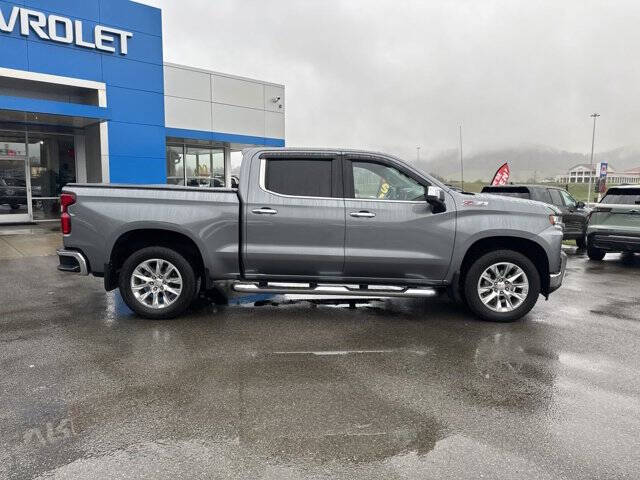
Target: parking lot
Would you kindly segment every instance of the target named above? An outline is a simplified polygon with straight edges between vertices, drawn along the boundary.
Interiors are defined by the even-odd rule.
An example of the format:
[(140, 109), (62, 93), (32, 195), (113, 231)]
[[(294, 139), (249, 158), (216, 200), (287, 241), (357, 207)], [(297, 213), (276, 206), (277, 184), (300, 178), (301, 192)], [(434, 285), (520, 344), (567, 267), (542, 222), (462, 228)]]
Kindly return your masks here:
[(58, 274), (56, 256), (0, 259), (0, 405), (0, 478), (328, 478), (530, 478), (534, 479), (637, 478), (640, 470), (640, 350), (640, 257), (609, 255), (603, 263), (591, 262), (570, 248), (566, 285), (547, 302), (542, 301), (523, 321), (512, 324), (479, 323), (446, 299), (374, 301), (353, 308), (279, 299), (258, 302), (248, 297), (229, 307), (201, 306), (179, 321), (146, 322), (130, 313), (116, 292), (105, 293), (100, 280)]

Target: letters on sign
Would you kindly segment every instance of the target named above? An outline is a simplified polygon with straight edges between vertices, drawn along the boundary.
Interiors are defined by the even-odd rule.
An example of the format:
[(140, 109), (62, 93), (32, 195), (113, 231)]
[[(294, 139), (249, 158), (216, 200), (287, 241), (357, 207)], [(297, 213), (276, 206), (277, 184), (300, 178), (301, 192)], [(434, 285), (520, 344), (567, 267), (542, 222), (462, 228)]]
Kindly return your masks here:
[(118, 29), (99, 25), (95, 25), (93, 39), (84, 39), (83, 22), (79, 20), (73, 21), (69, 18), (53, 14), (47, 15), (41, 12), (19, 7), (13, 7), (9, 16), (5, 16), (4, 12), (0, 8), (0, 31), (10, 33), (14, 31), (18, 22), (21, 35), (28, 37), (33, 31), (39, 38), (65, 44), (74, 44), (81, 47), (112, 53), (116, 53), (116, 39), (118, 40), (120, 55), (128, 55), (128, 41), (133, 37), (133, 33)]

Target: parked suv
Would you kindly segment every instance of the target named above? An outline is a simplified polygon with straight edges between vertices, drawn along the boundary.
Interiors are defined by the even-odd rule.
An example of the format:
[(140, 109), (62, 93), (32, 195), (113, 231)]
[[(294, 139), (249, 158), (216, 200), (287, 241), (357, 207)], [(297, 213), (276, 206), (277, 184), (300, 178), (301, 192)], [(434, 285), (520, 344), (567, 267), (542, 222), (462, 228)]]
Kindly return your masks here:
[(562, 213), (562, 220), (564, 224), (564, 240), (575, 240), (578, 248), (584, 249), (587, 246), (586, 237), (588, 218), (590, 211), (583, 202), (575, 200), (572, 195), (565, 190), (559, 187), (540, 185), (506, 185), (502, 186), (487, 186), (483, 188), (482, 193), (486, 193), (540, 201), (549, 204), (553, 205), (560, 209)]
[(623, 252), (640, 253), (640, 186), (620, 186), (610, 188), (602, 200), (591, 214), (587, 232), (588, 244), (587, 254), (591, 260), (602, 260), (606, 253)]

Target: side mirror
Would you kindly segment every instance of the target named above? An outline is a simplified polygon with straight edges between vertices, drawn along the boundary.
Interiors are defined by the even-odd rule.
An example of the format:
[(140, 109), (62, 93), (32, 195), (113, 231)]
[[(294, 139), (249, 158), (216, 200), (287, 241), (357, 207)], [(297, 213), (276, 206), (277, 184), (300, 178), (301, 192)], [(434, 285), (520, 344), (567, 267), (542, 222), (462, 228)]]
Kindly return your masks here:
[(445, 196), (445, 192), (441, 188), (437, 187), (429, 186), (427, 189), (425, 196), (426, 202), (432, 205), (434, 213), (441, 213), (446, 211)]
[(583, 209), (587, 206), (586, 205), (584, 202), (580, 201), (578, 201), (576, 205), (576, 208), (579, 209)]
[(445, 203), (445, 193), (441, 188), (437, 187), (429, 186), (426, 193), (426, 198), (427, 202), (434, 202)]

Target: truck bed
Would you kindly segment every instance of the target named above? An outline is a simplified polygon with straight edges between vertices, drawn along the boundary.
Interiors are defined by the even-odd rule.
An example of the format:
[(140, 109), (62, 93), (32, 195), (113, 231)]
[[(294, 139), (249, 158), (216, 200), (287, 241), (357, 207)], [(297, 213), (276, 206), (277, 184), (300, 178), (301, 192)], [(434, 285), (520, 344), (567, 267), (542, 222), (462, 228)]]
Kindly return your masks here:
[(114, 246), (119, 241), (126, 241), (136, 232), (144, 231), (148, 234), (157, 229), (183, 235), (195, 243), (208, 258), (220, 278), (235, 278), (239, 273), (239, 232), (240, 203), (237, 190), (228, 188), (204, 188), (166, 185), (68, 184), (63, 191), (75, 194), (76, 202), (70, 209), (72, 220), (72, 233), (64, 237), (64, 247), (82, 251), (88, 259), (90, 271), (99, 275), (104, 272)]

